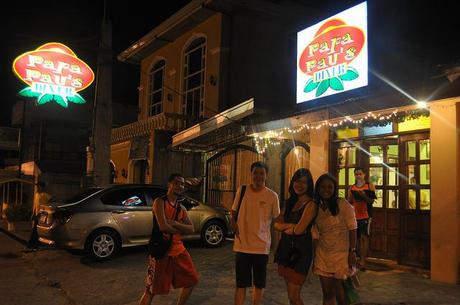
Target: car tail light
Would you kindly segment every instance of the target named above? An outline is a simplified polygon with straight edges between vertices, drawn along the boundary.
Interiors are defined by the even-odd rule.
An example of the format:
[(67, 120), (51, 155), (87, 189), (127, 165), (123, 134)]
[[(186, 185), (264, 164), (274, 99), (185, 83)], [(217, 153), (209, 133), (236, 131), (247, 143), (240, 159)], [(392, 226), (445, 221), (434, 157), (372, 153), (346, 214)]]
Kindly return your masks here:
[(61, 211), (56, 211), (53, 216), (54, 222), (57, 224), (64, 224), (68, 222), (71, 218), (73, 215), (74, 214), (70, 211), (64, 210), (59, 210)]

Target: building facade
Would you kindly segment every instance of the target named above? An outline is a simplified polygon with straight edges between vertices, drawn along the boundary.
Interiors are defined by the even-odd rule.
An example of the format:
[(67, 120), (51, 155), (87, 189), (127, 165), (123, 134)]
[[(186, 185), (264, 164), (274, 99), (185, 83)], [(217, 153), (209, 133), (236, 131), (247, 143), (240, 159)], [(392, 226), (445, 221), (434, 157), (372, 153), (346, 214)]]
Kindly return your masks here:
[[(140, 64), (141, 80), (139, 99), (140, 114), (137, 122), (112, 131), (112, 160), (117, 173), (116, 182), (143, 182), (163, 184), (168, 173), (179, 170), (187, 176), (204, 176), (201, 198), (209, 205), (230, 207), (238, 186), (250, 182), (249, 165), (256, 160), (264, 160), (270, 167), (268, 185), (280, 194), (281, 200), (288, 197), (288, 182), (296, 169), (305, 167), (311, 170), (315, 179), (327, 171), (337, 177), (341, 197), (354, 182), (353, 169), (358, 166), (365, 168), (370, 181), (377, 187), (371, 242), (371, 257), (393, 260), (400, 264), (430, 269), (432, 280), (454, 283), (459, 282), (460, 244), (460, 200), (459, 193), (460, 165), (459, 156), (460, 96), (458, 81), (438, 78), (424, 84), (411, 82), (411, 95), (430, 96), (428, 106), (415, 103), (415, 99), (406, 93), (395, 92), (375, 74), (369, 74), (369, 86), (299, 105), (295, 104), (296, 32), (326, 14), (315, 7), (306, 7), (290, 1), (259, 1), (249, 2), (217, 1), (193, 1), (120, 54), (119, 60)], [(390, 59), (381, 53), (373, 64), (385, 70)], [(378, 50), (381, 42), (375, 39), (371, 50)], [(376, 4), (369, 11), (375, 16), (380, 7)]]
[[(275, 57), (286, 58), (294, 15), (299, 16), (302, 6), (283, 7), (266, 1), (243, 2), (235, 1), (191, 1), (190, 3), (118, 55), (120, 61), (140, 65), (139, 114), (137, 122), (113, 130), (112, 137), (111, 159), (116, 173), (115, 183), (142, 182), (165, 184), (168, 173), (175, 171), (183, 172), (187, 177), (203, 176), (205, 171), (200, 152), (210, 149), (206, 144), (200, 144), (190, 149), (172, 149), (172, 135), (196, 124), (213, 118), (224, 110), (236, 107), (237, 122), (250, 115), (252, 119), (286, 110), (278, 102), (291, 93), (288, 87), (279, 84), (279, 79), (289, 74), (289, 67), (266, 64)], [(231, 132), (214, 135), (213, 142), (216, 147), (224, 147), (227, 142), (243, 134), (242, 123), (231, 124)], [(214, 127), (222, 117), (209, 124)], [(270, 36), (260, 34), (267, 31), (271, 32)], [(244, 104), (252, 98), (254, 102)], [(282, 8), (282, 14), (277, 10)]]

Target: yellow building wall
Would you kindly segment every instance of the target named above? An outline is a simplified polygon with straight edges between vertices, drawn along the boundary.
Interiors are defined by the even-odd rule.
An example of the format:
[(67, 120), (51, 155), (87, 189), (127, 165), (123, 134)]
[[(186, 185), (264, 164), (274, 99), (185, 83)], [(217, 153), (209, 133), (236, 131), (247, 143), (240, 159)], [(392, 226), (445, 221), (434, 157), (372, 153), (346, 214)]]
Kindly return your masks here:
[[(184, 92), (184, 86), (182, 81), (183, 75), (183, 56), (185, 48), (196, 38), (201, 37), (206, 37), (205, 89), (204, 97), (205, 103), (205, 107), (204, 111), (205, 117), (210, 117), (218, 113), (219, 70), (220, 62), (222, 18), (221, 14), (216, 14), (211, 17), (197, 26), (192, 30), (182, 35), (173, 42), (166, 45), (146, 58), (141, 63), (141, 90), (139, 96), (139, 100), (140, 110), (139, 119), (144, 119), (148, 117), (149, 92), (149, 72), (156, 61), (163, 58), (166, 62), (164, 83), (165, 87), (163, 108), (165, 113), (182, 113), (182, 97), (179, 93)], [(213, 86), (210, 82), (211, 75), (217, 79), (217, 84)], [(172, 95), (173, 100), (168, 102), (167, 98), (168, 93)]]
[[(114, 144), (111, 145), (111, 160), (115, 166), (116, 176), (114, 183), (118, 183), (122, 184), (124, 183), (128, 183), (127, 176), (128, 178), (128, 165), (129, 167), (128, 161), (130, 145), (130, 141)], [(124, 169), (125, 177), (121, 176)]]
[(431, 276), (433, 280), (455, 284), (459, 282), (460, 238), (460, 200), (459, 196), (460, 176), (459, 170), (460, 138), (459, 132), (460, 128), (460, 98), (430, 103), (431, 127), (431, 192), (432, 201), (431, 206)]

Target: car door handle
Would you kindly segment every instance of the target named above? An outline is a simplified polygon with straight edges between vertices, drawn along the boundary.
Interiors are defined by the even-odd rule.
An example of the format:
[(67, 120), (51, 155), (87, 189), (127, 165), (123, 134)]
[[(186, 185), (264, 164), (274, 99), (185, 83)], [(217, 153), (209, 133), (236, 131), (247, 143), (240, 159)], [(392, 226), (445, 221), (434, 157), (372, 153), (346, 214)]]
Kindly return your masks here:
[(117, 214), (122, 214), (126, 212), (127, 211), (121, 210), (113, 210), (112, 213)]

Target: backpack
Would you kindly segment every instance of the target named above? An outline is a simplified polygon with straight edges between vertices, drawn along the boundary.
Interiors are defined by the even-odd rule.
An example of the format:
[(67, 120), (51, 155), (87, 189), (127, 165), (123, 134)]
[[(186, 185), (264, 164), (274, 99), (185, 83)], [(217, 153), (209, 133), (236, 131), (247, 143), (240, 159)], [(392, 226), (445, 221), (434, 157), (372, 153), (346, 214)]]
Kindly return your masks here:
[[(170, 248), (172, 244), (172, 240), (173, 234), (169, 234), (169, 238), (165, 238), (164, 233), (160, 230), (158, 222), (154, 214), (153, 217), (153, 224), (151, 236), (149, 242), (148, 251), (151, 257), (158, 259), (165, 257)], [(180, 209), (180, 204), (177, 203), (175, 216), (173, 220), (177, 220)], [(166, 204), (167, 195), (160, 197)]]
[(239, 202), (235, 215), (235, 223), (237, 223), (238, 216), (242, 201), (244, 197), (246, 190), (247, 185), (246, 187), (246, 185), (242, 185), (241, 190), (240, 199), (239, 197)]

